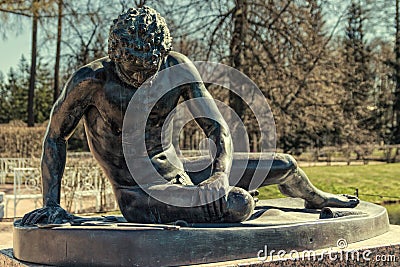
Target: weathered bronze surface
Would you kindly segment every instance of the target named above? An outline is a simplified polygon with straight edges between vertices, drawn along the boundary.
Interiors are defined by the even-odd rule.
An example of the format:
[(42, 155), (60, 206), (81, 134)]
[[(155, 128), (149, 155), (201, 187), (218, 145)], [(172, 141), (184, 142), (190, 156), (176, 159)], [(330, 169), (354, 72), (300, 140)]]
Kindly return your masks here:
[[(77, 70), (68, 81), (60, 97), (53, 107), (44, 142), (41, 167), (42, 172), (44, 207), (26, 214), (22, 221), (22, 225), (64, 223), (75, 218), (59, 206), (61, 181), (65, 165), (67, 142), (79, 122), (83, 118), (88, 141), (91, 151), (111, 183), (122, 214), (129, 222), (152, 223), (166, 223), (183, 220), (189, 223), (232, 223), (244, 221), (251, 216), (255, 207), (253, 196), (247, 190), (250, 182), (248, 174), (255, 170), (250, 163), (245, 168), (245, 174), (235, 187), (230, 187), (229, 176), (240, 159), (235, 160), (232, 167), (232, 145), (229, 131), (217, 121), (224, 121), (214, 101), (196, 101), (191, 107), (192, 112), (198, 110), (207, 111), (211, 118), (196, 118), (197, 122), (208, 138), (214, 142), (216, 154), (209, 168), (199, 173), (187, 173), (180, 158), (174, 158), (175, 165), (165, 161), (167, 154), (173, 149), (170, 130), (166, 129), (163, 144), (161, 138), (162, 127), (171, 111), (176, 107), (180, 98), (187, 100), (201, 98), (213, 100), (202, 82), (186, 84), (168, 92), (152, 110), (147, 122), (145, 135), (147, 155), (135, 154), (134, 160), (140, 160), (144, 157), (148, 157), (157, 171), (166, 179), (162, 184), (137, 184), (129, 169), (123, 152), (122, 135), (123, 123), (128, 104), (139, 87), (152, 80), (158, 72), (185, 62), (189, 66), (182, 70), (182, 76), (198, 76), (198, 71), (187, 57), (171, 50), (171, 38), (164, 20), (155, 10), (147, 7), (137, 9), (130, 9), (114, 20), (110, 29), (109, 46), (109, 56), (95, 61)], [(261, 186), (273, 184), (278, 184), (281, 192), (288, 196), (305, 199), (306, 208), (340, 207), (353, 208), (360, 202), (356, 197), (329, 194), (314, 187), (292, 157), (284, 154), (276, 154), (273, 160), (272, 167)], [(151, 192), (161, 192), (165, 195), (177, 196), (184, 201), (189, 202), (193, 199), (192, 207), (177, 207), (151, 197)], [(222, 197), (203, 205), (198, 205), (198, 199), (211, 199), (219, 193)], [(143, 180), (151, 181), (150, 177), (142, 177)], [(143, 98), (143, 103), (152, 100)], [(173, 127), (167, 124), (167, 128)]]

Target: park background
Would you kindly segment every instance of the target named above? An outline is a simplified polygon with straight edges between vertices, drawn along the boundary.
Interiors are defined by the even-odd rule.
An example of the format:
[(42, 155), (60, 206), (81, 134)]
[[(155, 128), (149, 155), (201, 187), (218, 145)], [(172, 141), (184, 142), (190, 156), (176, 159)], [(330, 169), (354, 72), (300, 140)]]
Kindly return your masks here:
[[(247, 0), (184, 1), (164, 0), (159, 1), (93, 0), (20, 0), (14, 1), (0, 0), (1, 67), (0, 82), (0, 158), (39, 158), (41, 153), (41, 144), (52, 105), (69, 76), (77, 69), (93, 60), (107, 55), (108, 30), (113, 18), (126, 9), (145, 4), (154, 8), (166, 19), (173, 38), (173, 49), (187, 55), (190, 59), (224, 63), (235, 68), (250, 77), (264, 94), (274, 115), (277, 137), (277, 151), (293, 154), (317, 186), (326, 191), (353, 194), (357, 189), (360, 199), (387, 205), (393, 223), (400, 223), (399, 191), (400, 179), (400, 125), (400, 13), (399, 0), (338, 0), (251, 1)], [(232, 92), (213, 85), (207, 85), (212, 95), (232, 107), (245, 124), (249, 139), (250, 151), (255, 152), (263, 150), (258, 124), (248, 106)], [(187, 123), (180, 134), (179, 147), (195, 156), (204, 137), (195, 123)], [(79, 125), (67, 148), (73, 152), (88, 152), (83, 126)], [(261, 189), (261, 198), (282, 197), (275, 186)]]

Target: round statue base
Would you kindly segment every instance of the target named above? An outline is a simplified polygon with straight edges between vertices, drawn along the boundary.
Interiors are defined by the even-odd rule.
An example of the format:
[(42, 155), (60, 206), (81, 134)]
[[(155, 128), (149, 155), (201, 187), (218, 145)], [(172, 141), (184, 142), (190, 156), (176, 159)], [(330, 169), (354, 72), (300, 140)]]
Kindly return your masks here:
[(14, 256), (20, 260), (35, 263), (62, 266), (161, 266), (198, 264), (259, 257), (264, 255), (266, 248), (270, 251), (300, 251), (342, 246), (381, 235), (389, 230), (389, 222), (386, 209), (381, 206), (362, 201), (355, 209), (326, 209), (322, 210), (304, 209), (304, 201), (299, 199), (286, 198), (260, 201), (252, 218), (246, 222), (234, 224), (191, 224), (182, 226), (153, 224), (140, 224), (123, 222), (123, 218), (117, 218), (117, 222), (102, 221), (97, 218), (87, 218), (79, 225), (52, 225), (36, 227), (20, 227), (17, 220), (14, 224)]

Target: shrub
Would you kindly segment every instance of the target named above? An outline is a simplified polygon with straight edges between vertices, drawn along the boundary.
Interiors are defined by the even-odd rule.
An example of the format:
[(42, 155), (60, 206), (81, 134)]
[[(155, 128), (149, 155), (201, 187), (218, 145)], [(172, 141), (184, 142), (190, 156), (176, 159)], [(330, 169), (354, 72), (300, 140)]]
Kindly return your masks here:
[[(42, 145), (46, 130), (47, 122), (36, 126), (28, 128), (24, 122), (20, 121), (12, 121), (7, 124), (0, 124), (0, 157), (5, 158), (23, 158), (40, 157), (42, 152)], [(79, 125), (73, 136), (70, 139), (68, 149), (72, 151), (88, 151), (88, 147), (85, 136), (83, 126)]]

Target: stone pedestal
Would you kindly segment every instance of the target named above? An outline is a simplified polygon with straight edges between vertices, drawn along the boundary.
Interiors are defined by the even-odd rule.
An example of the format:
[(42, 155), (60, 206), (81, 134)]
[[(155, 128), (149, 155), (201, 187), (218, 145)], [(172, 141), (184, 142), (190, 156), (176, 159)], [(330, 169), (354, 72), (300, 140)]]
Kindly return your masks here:
[(381, 206), (362, 201), (356, 209), (337, 209), (325, 210), (321, 219), (321, 211), (305, 209), (303, 200), (287, 198), (260, 202), (252, 219), (243, 223), (231, 224), (191, 224), (184, 226), (149, 224), (139, 224), (120, 222), (115, 223), (96, 221), (89, 218), (79, 226), (63, 225), (49, 228), (29, 227), (21, 227), (16, 223), (14, 229), (14, 256), (23, 261), (53, 265), (67, 266), (159, 266), (201, 264), (239, 260), (264, 257), (266, 251), (294, 251), (316, 250), (324, 248), (345, 248), (349, 244), (376, 237), (389, 231), (389, 223), (386, 210)]

